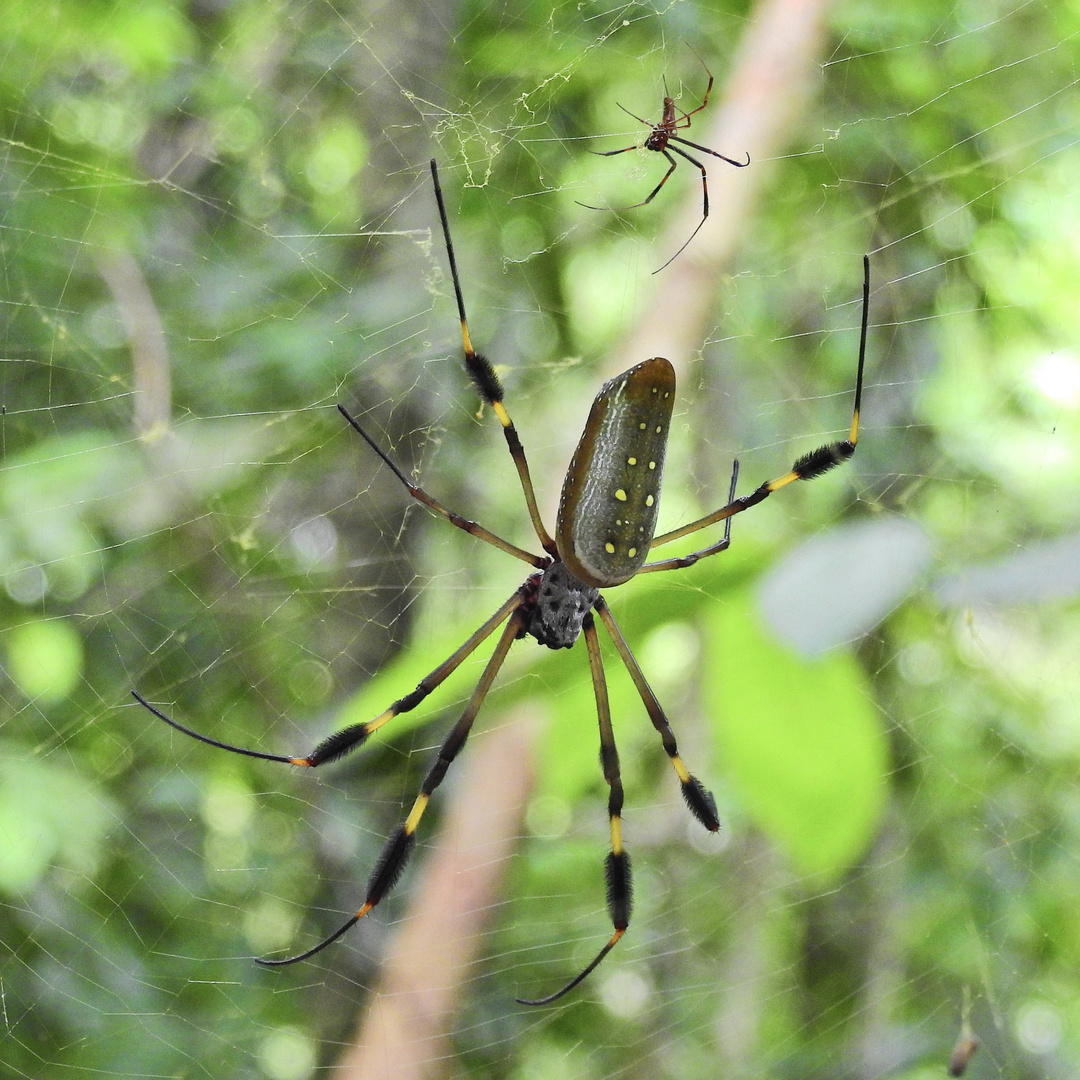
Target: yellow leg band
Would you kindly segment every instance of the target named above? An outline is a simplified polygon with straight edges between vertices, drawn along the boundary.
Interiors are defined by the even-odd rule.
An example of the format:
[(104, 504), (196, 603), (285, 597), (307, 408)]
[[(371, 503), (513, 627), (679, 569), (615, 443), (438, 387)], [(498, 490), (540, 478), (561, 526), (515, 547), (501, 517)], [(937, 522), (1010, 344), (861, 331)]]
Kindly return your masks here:
[(392, 709), (388, 709), (373, 720), (366, 724), (367, 735), (371, 734), (397, 715), (396, 711)]
[(800, 474), (791, 470), (788, 474), (769, 483), (767, 487), (770, 492), (774, 492), (780, 488), (800, 479)]
[(492, 402), (492, 407), (503, 427), (506, 428), (510, 427), (512, 422), (507, 411), (500, 401)]
[(421, 818), (429, 801), (429, 796), (421, 794), (417, 798), (404, 825), (405, 834), (411, 834), (415, 832)]
[(620, 855), (622, 851), (621, 819), (617, 816), (611, 818), (611, 842), (612, 850), (615, 855)]
[(681, 759), (677, 754), (671, 760), (680, 781), (684, 784), (688, 783), (691, 778), (689, 773)]

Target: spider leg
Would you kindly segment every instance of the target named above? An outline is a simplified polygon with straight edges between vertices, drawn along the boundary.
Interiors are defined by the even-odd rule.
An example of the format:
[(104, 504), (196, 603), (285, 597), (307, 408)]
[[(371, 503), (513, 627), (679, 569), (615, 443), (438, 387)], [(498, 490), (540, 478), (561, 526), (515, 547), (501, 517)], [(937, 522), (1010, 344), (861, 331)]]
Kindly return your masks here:
[(523, 446), (510, 416), (503, 404), (504, 392), (500, 381), (489, 360), (474, 350), (469, 333), (462, 292), (436, 161), (431, 159), (430, 167), (459, 313), (463, 342), (465, 367), (484, 400), (491, 406), (502, 426), (505, 439), (517, 472), (533, 527), (542, 546), (550, 555), (557, 555), (557, 549), (541, 518)]
[(690, 534), (715, 523), (729, 518), (759, 503), (777, 490), (797, 480), (812, 480), (847, 460), (854, 454), (858, 439), (868, 325), (868, 311), (870, 288), (870, 273), (869, 256), (863, 256), (864, 271), (860, 341), (853, 411), (848, 439), (824, 445), (798, 458), (787, 473), (773, 480), (764, 483), (748, 495), (730, 500), (725, 506), (695, 521), (657, 537), (651, 542), (653, 548)]
[[(678, 569), (691, 566), (701, 559), (726, 550), (730, 545), (730, 534), (731, 516), (725, 519), (725, 525), (723, 537), (713, 544), (684, 556), (644, 564), (637, 572), (640, 573)], [(737, 458), (734, 462), (729, 490), (728, 504), (734, 500), (739, 470), (739, 463)]]
[(708, 83), (701, 104), (697, 109), (692, 111), (691, 115), (695, 112), (702, 110), (707, 106), (714, 83), (714, 78), (700, 54), (687, 41), (687, 45), (699, 61), (708, 78)]
[(624, 106), (618, 103), (616, 103), (620, 109), (636, 120), (648, 127), (655, 128), (656, 126), (651, 122), (634, 114)]
[(271, 754), (239, 747), (206, 736), (177, 722), (152, 705), (135, 690), (131, 695), (151, 713), (175, 729), (203, 743), (238, 754), (259, 759), (310, 767), (336, 760), (363, 744), (370, 735), (396, 716), (412, 710), (448, 678), (475, 649), (524, 602), (526, 586), (518, 590), (447, 659), (422, 679), (412, 691), (397, 700), (373, 720), (349, 726), (326, 737), (306, 758)]
[[(640, 145), (636, 144), (627, 147), (607, 152), (586, 151), (597, 156), (616, 156), (630, 151), (642, 149)], [(577, 204), (586, 208), (603, 211), (611, 208), (600, 207), (590, 204), (585, 204), (579, 200), (575, 200)]]
[(700, 105), (694, 109), (687, 112), (679, 111), (684, 113), (675, 126), (679, 129), (690, 128), (690, 117), (705, 109), (708, 103), (710, 94), (714, 83), (714, 77), (709, 73), (709, 81), (702, 101)]
[[(707, 174), (703, 164), (676, 146), (669, 147), (674, 153), (679, 155), (699, 169), (703, 188), (703, 213), (700, 222), (680, 248), (661, 266), (653, 274), (659, 273), (674, 261), (687, 247), (707, 220), (709, 213), (709, 203), (707, 183)], [(666, 150), (664, 156), (668, 156)]]
[(710, 148), (695, 143), (675, 135), (670, 135), (670, 140), (683, 144), (721, 159), (737, 168), (746, 168), (750, 163), (750, 156), (748, 152), (746, 162), (739, 162)]
[(510, 617), (465, 709), (441, 746), (436, 760), (423, 782), (418, 795), (406, 819), (390, 836), (369, 879), (364, 903), (348, 921), (313, 947), (297, 955), (278, 960), (258, 958), (256, 962), (267, 967), (285, 966), (310, 958), (338, 939), (379, 903), (398, 881), (414, 848), (417, 828), (433, 793), (442, 781), (448, 769), (464, 745), (476, 716), (513, 642), (525, 625), (525, 617), (518, 609)]
[(238, 754), (264, 760), (274, 761), (292, 764), (308, 764), (306, 759), (266, 753), (252, 750), (225, 743), (199, 733), (183, 725), (171, 718), (151, 704), (140, 694), (132, 689), (131, 694), (142, 706), (155, 716), (182, 733), (206, 744)]
[(597, 156), (614, 156), (634, 150), (642, 149), (641, 148), (640, 144), (633, 144), (633, 145), (620, 149), (605, 152), (589, 151), (588, 152)]
[(622, 633), (614, 619), (604, 599), (600, 597), (596, 602), (595, 610), (612, 639), (657, 732), (677, 774), (687, 806), (698, 821), (708, 830), (714, 832), (720, 828), (714, 797), (687, 769), (679, 755), (676, 740), (664, 710), (648, 684)]
[[(627, 206), (602, 208), (590, 206), (589, 204), (579, 203), (587, 208), (596, 209), (606, 209), (615, 212), (620, 212), (641, 207), (650, 203), (660, 190), (677, 167), (677, 163), (665, 149), (660, 151), (670, 164), (669, 168), (662, 179), (647, 197), (641, 202)], [(683, 153), (674, 147), (676, 153)]]
[(412, 483), (400, 468), (344, 407), (340, 403), (337, 407), (341, 414), (392, 471), (409, 492), (411, 496), (458, 528), (535, 567), (544, 568), (550, 560), (533, 554), (510, 543), (471, 520), (463, 517), (448, 509), (418, 486)]
[(610, 822), (611, 848), (605, 863), (608, 910), (615, 932), (592, 961), (576, 976), (556, 992), (540, 999), (515, 999), (519, 1004), (533, 1006), (548, 1005), (559, 999), (576, 987), (594, 970), (625, 933), (629, 922), (632, 904), (632, 882), (629, 856), (622, 845), (621, 818), (624, 797), (617, 749), (612, 729), (608, 694), (602, 659), (593, 617), (590, 612), (585, 618), (583, 624), (598, 715), (601, 750), (600, 756), (605, 779), (609, 787), (608, 813)]

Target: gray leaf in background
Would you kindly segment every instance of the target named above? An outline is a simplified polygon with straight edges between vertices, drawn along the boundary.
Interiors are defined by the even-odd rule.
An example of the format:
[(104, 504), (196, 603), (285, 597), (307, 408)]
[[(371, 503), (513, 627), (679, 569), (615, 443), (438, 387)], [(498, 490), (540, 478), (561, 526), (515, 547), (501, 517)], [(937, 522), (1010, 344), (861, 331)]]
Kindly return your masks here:
[(799, 546), (767, 574), (759, 588), (759, 607), (773, 634), (802, 654), (812, 656), (866, 634), (906, 596), (932, 556), (932, 540), (917, 523), (895, 516), (884, 516), (830, 529)]
[(962, 607), (978, 604), (1012, 604), (1068, 598), (1080, 594), (1080, 533), (1074, 533), (1050, 541), (1025, 545), (1024, 549), (1004, 558), (977, 564), (942, 577), (933, 586), (933, 593), (942, 604), (952, 607)]

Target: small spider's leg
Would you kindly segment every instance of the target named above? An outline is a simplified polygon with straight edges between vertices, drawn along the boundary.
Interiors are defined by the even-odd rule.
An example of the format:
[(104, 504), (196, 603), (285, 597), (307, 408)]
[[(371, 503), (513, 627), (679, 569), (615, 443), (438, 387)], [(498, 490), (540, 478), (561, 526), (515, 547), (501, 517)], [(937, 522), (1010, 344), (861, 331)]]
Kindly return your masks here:
[(579, 985), (598, 965), (624, 934), (629, 922), (632, 904), (632, 887), (630, 859), (622, 844), (621, 821), (623, 794), (618, 754), (612, 729), (606, 680), (593, 615), (588, 613), (583, 624), (598, 715), (601, 750), (601, 762), (605, 779), (609, 787), (608, 811), (610, 820), (611, 848), (606, 861), (607, 903), (614, 930), (613, 935), (596, 956), (578, 975), (556, 992), (540, 999), (515, 999), (519, 1004), (535, 1006), (551, 1004)]
[(669, 147), (674, 153), (679, 155), (699, 169), (703, 188), (703, 213), (700, 222), (680, 248), (660, 267), (652, 273), (656, 274), (663, 270), (681, 254), (695, 237), (707, 220), (709, 213), (709, 202), (706, 171), (702, 163), (675, 146)]
[(616, 103), (620, 109), (636, 120), (648, 127), (655, 129), (658, 125), (655, 125), (650, 121), (640, 117), (633, 113), (624, 106), (618, 103)]
[(641, 207), (650, 203), (664, 185), (669, 177), (675, 170), (677, 163), (666, 150), (659, 150), (671, 165), (662, 179), (647, 197), (642, 202), (622, 207), (610, 207), (606, 208), (594, 207), (582, 203), (578, 204), (593, 209), (606, 209), (615, 212), (620, 212)]
[[(674, 137), (672, 133), (677, 130), (682, 130), (690, 127), (689, 117), (700, 110), (700, 106), (688, 113), (678, 108), (680, 116), (673, 121), (671, 132), (669, 132), (669, 138)], [(685, 119), (686, 123), (682, 123)]]
[(643, 201), (621, 209), (631, 209), (643, 206), (649, 204), (662, 188), (676, 168), (678, 164), (672, 156), (668, 153), (667, 149), (662, 149), (661, 152), (669, 163), (669, 167), (663, 178)]
[(684, 799), (689, 809), (701, 824), (710, 831), (716, 832), (720, 826), (714, 798), (701, 782), (688, 771), (679, 754), (675, 737), (663, 708), (648, 684), (622, 633), (614, 619), (604, 599), (600, 596), (595, 605), (595, 609), (614, 643), (619, 654), (631, 677), (654, 726), (661, 737), (662, 744), (670, 759), (680, 782)]
[(747, 159), (744, 163), (735, 160), (712, 149), (677, 136), (671, 135), (671, 140), (709, 154), (722, 160), (737, 168), (746, 168), (751, 162), (749, 153), (747, 151)]
[(446, 660), (422, 679), (412, 691), (400, 698), (373, 720), (349, 726), (327, 737), (307, 757), (296, 757), (259, 752), (230, 744), (206, 736), (177, 722), (152, 705), (137, 691), (132, 690), (132, 696), (151, 713), (175, 729), (203, 743), (238, 754), (259, 759), (311, 767), (336, 760), (362, 745), (368, 737), (397, 715), (412, 710), (432, 692), (504, 621), (525, 602), (526, 590), (524, 585)]
[(597, 156), (614, 156), (634, 150), (639, 150), (642, 148), (640, 144), (633, 144), (633, 145), (620, 149), (604, 152), (600, 152), (589, 150), (588, 152)]
[(339, 404), (337, 409), (353, 428), (364, 439), (407, 489), (411, 496), (458, 528), (537, 568), (545, 568), (551, 560), (533, 554), (508, 542), (475, 522), (448, 509), (421, 488), (410, 481), (401, 469), (343, 406)]
[[(730, 546), (730, 534), (731, 516), (725, 519), (725, 525), (723, 537), (713, 544), (684, 556), (644, 564), (637, 572), (640, 573), (686, 568), (693, 565), (702, 558), (724, 551)], [(739, 463), (736, 458), (733, 463), (733, 467), (728, 498), (729, 503), (734, 500), (739, 470)]]
[(703, 109), (708, 103), (709, 99), (714, 83), (714, 77), (701, 55), (689, 42), (686, 42), (687, 46), (699, 61), (708, 78), (708, 84), (699, 109)]
[[(587, 151), (596, 156), (614, 156), (642, 148), (639, 144), (635, 144), (621, 149), (605, 152)], [(576, 203), (586, 208), (603, 211), (613, 209), (609, 207), (601, 207), (584, 203), (579, 200), (575, 200)]]
[(483, 398), (492, 408), (499, 420), (518, 475), (534, 530), (544, 550), (553, 556), (557, 554), (556, 547), (541, 518), (523, 446), (510, 416), (503, 404), (504, 391), (496, 372), (488, 359), (474, 350), (469, 332), (461, 287), (445, 204), (439, 180), (436, 161), (432, 158), (430, 165), (434, 188), (459, 312), (466, 369)]
[(355, 914), (336, 931), (305, 952), (279, 960), (257, 958), (259, 965), (270, 967), (286, 966), (309, 958), (335, 941), (375, 907), (397, 883), (414, 848), (417, 828), (432, 794), (440, 784), (451, 764), (464, 745), (474, 720), (513, 642), (527, 621), (519, 610), (511, 615), (465, 709), (440, 748), (437, 759), (424, 780), (419, 793), (405, 821), (390, 836), (369, 879), (365, 901)]
[(797, 480), (812, 480), (847, 460), (854, 454), (858, 439), (868, 325), (868, 309), (870, 289), (870, 275), (869, 256), (864, 256), (864, 277), (862, 297), (862, 314), (859, 352), (853, 411), (848, 439), (827, 444), (800, 457), (784, 475), (762, 484), (748, 495), (730, 500), (725, 506), (697, 520), (654, 538), (652, 548), (660, 546), (740, 513), (762, 501), (774, 492)]
[(707, 68), (704, 68), (709, 75), (709, 81), (702, 102), (697, 108), (684, 113), (675, 127), (679, 129), (690, 128), (690, 117), (705, 109), (708, 103), (710, 94), (714, 84), (714, 78)]

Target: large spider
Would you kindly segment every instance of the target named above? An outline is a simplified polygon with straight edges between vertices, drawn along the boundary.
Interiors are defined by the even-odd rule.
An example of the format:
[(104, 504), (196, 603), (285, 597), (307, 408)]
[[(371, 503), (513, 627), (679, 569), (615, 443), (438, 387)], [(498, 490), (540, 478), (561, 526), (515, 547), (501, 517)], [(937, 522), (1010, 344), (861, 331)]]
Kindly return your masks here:
[[(740, 498), (734, 498), (738, 469), (735, 463), (728, 500), (720, 509), (654, 538), (667, 438), (675, 391), (674, 371), (666, 358), (644, 360), (602, 386), (564, 480), (554, 538), (548, 533), (540, 515), (523, 447), (503, 401), (503, 389), (489, 361), (473, 350), (436, 162), (430, 166), (461, 323), (466, 371), (501, 423), (543, 556), (524, 550), (450, 510), (409, 479), (401, 469), (342, 405), (339, 411), (415, 499), (456, 526), (535, 568), (521, 586), (456, 650), (414, 688), (373, 719), (335, 732), (302, 757), (271, 754), (231, 745), (199, 733), (173, 720), (133, 690), (133, 696), (154, 715), (189, 737), (236, 754), (312, 768), (351, 753), (394, 717), (415, 708), (502, 625), (497, 643), (466, 706), (442, 744), (407, 817), (390, 835), (369, 879), (364, 902), (344, 924), (307, 950), (284, 959), (258, 959), (261, 965), (277, 967), (308, 959), (339, 938), (380, 903), (399, 879), (412, 852), (418, 827), (429, 801), (467, 739), (474, 720), (514, 641), (529, 635), (550, 649), (570, 648), (584, 634), (597, 709), (602, 770), (609, 789), (610, 851), (606, 859), (607, 901), (614, 932), (593, 960), (558, 991), (538, 999), (516, 999), (526, 1005), (550, 1004), (578, 985), (603, 959), (626, 932), (631, 914), (631, 867), (622, 836), (623, 790), (594, 615), (610, 636), (671, 761), (690, 812), (711, 832), (720, 829), (714, 797), (684, 765), (669, 720), (635, 659), (600, 590), (622, 584), (638, 574), (684, 568), (729, 547), (731, 518), (793, 481), (813, 479), (850, 457), (856, 449), (867, 332), (870, 263), (864, 258), (862, 323), (852, 419), (848, 439), (823, 446), (799, 458), (788, 472)], [(651, 550), (723, 521), (723, 537), (689, 554), (646, 562)]]
[[(653, 273), (658, 273), (669, 265), (689, 245), (709, 216), (709, 200), (706, 169), (701, 162), (672, 143), (677, 143), (714, 156), (740, 169), (750, 164), (749, 153), (745, 162), (739, 162), (716, 151), (676, 135), (675, 131), (688, 129), (691, 125), (690, 118), (707, 107), (714, 80), (712, 74), (705, 68), (709, 81), (701, 104), (689, 112), (678, 110), (672, 96), (664, 96), (662, 118), (656, 125), (636, 115), (620, 104), (620, 108), (633, 118), (652, 129), (641, 146), (645, 149), (663, 154), (669, 164), (668, 170), (656, 186), (645, 199), (638, 203), (610, 209), (621, 211), (642, 207), (651, 202), (678, 166), (669, 150), (693, 164), (700, 172), (703, 190), (702, 219), (688, 239), (666, 262)], [(623, 148), (605, 152), (589, 151), (599, 156), (615, 156), (640, 148), (638, 143)], [(578, 202), (587, 208), (601, 210), (605, 208)]]

